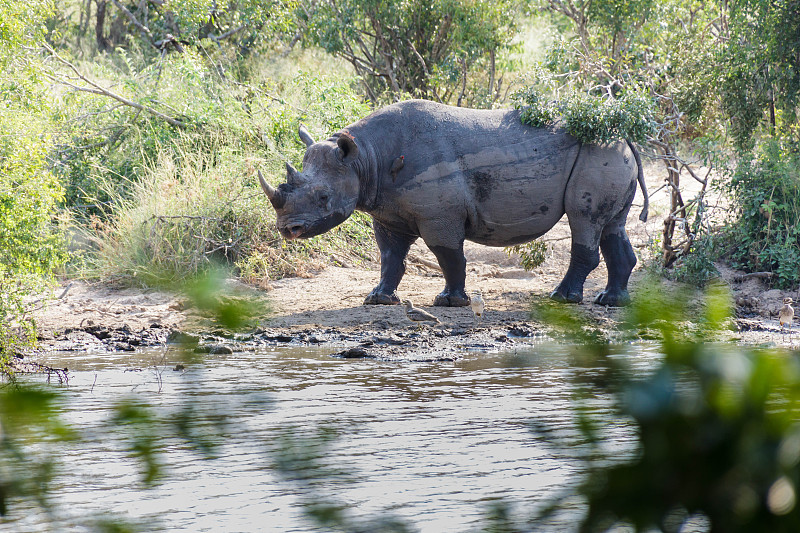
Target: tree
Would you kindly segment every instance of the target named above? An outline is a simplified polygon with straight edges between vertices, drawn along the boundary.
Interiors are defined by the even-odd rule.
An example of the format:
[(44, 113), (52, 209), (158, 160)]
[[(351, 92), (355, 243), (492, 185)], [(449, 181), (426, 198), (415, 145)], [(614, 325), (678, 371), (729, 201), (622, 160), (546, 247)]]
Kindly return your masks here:
[(79, 39), (87, 33), (90, 24), (94, 24), (95, 43), (98, 50), (107, 51), (119, 46), (128, 46), (131, 40), (142, 40), (150, 49), (162, 52), (169, 51), (181, 51), (186, 44), (195, 45), (206, 39), (220, 47), (228, 42), (240, 55), (246, 55), (273, 37), (278, 32), (289, 31), (291, 24), (291, 15), (295, 5), (294, 1), (264, 0), (243, 0), (221, 3), (214, 0), (175, 0), (168, 2), (152, 0), (88, 0), (77, 4), (80, 19), (75, 34)]
[(498, 73), (498, 56), (510, 49), (512, 40), (517, 31), (516, 21), (524, 6), (509, 0), (492, 1), (484, 0), (457, 1), (448, 0), (393, 2), (345, 0), (339, 1), (324, 0), (320, 2), (305, 2), (300, 17), (307, 41), (349, 61), (363, 81), (368, 97), (377, 103), (386, 92), (390, 100), (397, 100), (405, 94), (461, 105), (469, 101), (470, 105), (489, 106), (500, 97), (504, 73)]
[[(712, 139), (720, 132), (712, 98), (713, 76), (708, 67), (720, 41), (720, 9), (717, 4), (686, 0), (655, 2), (648, 0), (548, 0), (539, 2), (540, 9), (555, 16), (557, 25), (571, 27), (576, 37), (562, 39), (544, 63), (556, 85), (551, 90), (556, 94), (573, 91), (614, 99), (632, 90), (644, 91), (657, 103), (654, 132), (647, 137), (647, 144), (664, 163), (671, 196), (670, 211), (665, 219), (662, 237), (662, 263), (670, 267), (691, 250), (704, 222), (704, 200), (709, 175), (699, 176), (692, 167), (693, 161), (680, 156), (678, 147), (681, 142), (703, 136)], [(687, 176), (701, 183), (701, 191), (694, 199), (684, 200), (680, 178)], [(709, 155), (700, 149), (702, 163), (710, 163)]]
[(23, 297), (40, 286), (40, 281), (52, 275), (53, 269), (63, 261), (60, 235), (53, 228), (57, 205), (62, 193), (61, 185), (47, 170), (45, 158), (48, 146), (47, 129), (38, 115), (42, 102), (38, 59), (25, 48), (43, 38), (44, 21), (54, 6), (47, 0), (34, 1), (25, 5), (8, 0), (0, 0), (0, 70), (4, 73), (0, 79), (0, 165), (0, 370), (17, 345), (30, 339), (32, 324), (26, 318)]
[[(545, 65), (553, 82), (550, 90), (555, 96), (573, 90), (614, 100), (632, 87), (644, 88), (658, 103), (657, 130), (646, 142), (664, 163), (672, 202), (662, 235), (662, 263), (668, 267), (682, 264), (691, 251), (697, 251), (700, 236), (709, 234), (704, 198), (710, 173), (702, 177), (694, 171), (692, 163), (714, 166), (732, 178), (727, 185), (735, 206), (727, 231), (731, 243), (729, 256), (741, 268), (772, 271), (779, 286), (789, 286), (800, 281), (799, 234), (796, 222), (800, 208), (794, 200), (800, 193), (795, 177), (798, 160), (796, 148), (800, 132), (796, 125), (800, 86), (800, 11), (799, 1), (736, 0), (723, 2), (626, 0), (541, 0), (538, 7), (551, 15), (566, 35), (551, 52)], [(685, 200), (681, 180), (688, 177), (701, 183), (700, 195)], [(729, 169), (732, 151), (738, 167)]]
[(732, 137), (739, 148), (746, 149), (753, 147), (758, 137), (752, 134), (760, 129), (768, 136), (793, 136), (798, 139), (797, 120), (797, 110), (800, 93), (800, 0), (791, 0), (778, 2), (762, 0), (735, 0), (728, 3), (727, 20), (729, 35), (720, 53), (720, 69), (722, 106), (729, 118)]

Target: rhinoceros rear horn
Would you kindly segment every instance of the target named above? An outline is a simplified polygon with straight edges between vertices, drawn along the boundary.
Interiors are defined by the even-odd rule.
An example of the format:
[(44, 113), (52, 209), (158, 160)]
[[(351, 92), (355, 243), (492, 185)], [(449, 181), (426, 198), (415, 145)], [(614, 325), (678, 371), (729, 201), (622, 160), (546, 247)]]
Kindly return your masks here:
[(275, 209), (278, 209), (284, 206), (285, 198), (282, 192), (276, 189), (266, 182), (259, 169), (258, 174), (259, 181), (262, 188), (272, 204)]
[(300, 174), (291, 164), (287, 162), (286, 164), (287, 178), (287, 182), (289, 185), (298, 186), (301, 180)]
[(338, 156), (341, 161), (345, 163), (349, 163), (357, 157), (358, 153), (358, 148), (352, 135), (351, 135), (346, 131), (339, 135), (337, 140), (338, 152)]

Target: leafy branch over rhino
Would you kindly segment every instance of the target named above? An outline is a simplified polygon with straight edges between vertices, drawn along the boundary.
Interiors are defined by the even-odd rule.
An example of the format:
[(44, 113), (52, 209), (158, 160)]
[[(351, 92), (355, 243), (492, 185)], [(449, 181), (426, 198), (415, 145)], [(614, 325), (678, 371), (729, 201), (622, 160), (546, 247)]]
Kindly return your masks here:
[(477, 110), (453, 107), (422, 100), (409, 100), (380, 109), (319, 143), (301, 126), (299, 133), (307, 148), (301, 173), (287, 163), (287, 181), (275, 189), (259, 174), (260, 183), (276, 211), (278, 228), (285, 239), (308, 238), (325, 232), (347, 219), (356, 209), (371, 214), (381, 261), (381, 281), (365, 299), (365, 304), (400, 304), (396, 290), (405, 272), (405, 258), (413, 241), (421, 237), (436, 257), (445, 277), (445, 288), (434, 300), (436, 306), (466, 306), (471, 301), (465, 290), (466, 262), (463, 251), (464, 239), (491, 246), (509, 246), (533, 240), (550, 230), (566, 212), (572, 235), (571, 260), (565, 276), (550, 297), (565, 302), (582, 302), (585, 278), (599, 263), (601, 249), (608, 268), (608, 284), (594, 302), (605, 305), (621, 305), (628, 301), (627, 282), (637, 261), (624, 227), (638, 183), (645, 198), (640, 220), (647, 220), (648, 201), (639, 154), (631, 143), (624, 141), (601, 144), (582, 144), (558, 127), (537, 128), (522, 124), (519, 110)]

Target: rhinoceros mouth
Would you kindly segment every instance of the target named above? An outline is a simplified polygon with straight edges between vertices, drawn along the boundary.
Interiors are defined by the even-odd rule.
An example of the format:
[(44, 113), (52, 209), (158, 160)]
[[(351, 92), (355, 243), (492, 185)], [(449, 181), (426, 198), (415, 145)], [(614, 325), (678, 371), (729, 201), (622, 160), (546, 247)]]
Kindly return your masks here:
[(340, 224), (349, 217), (349, 214), (338, 212), (334, 212), (311, 223), (294, 222), (285, 224), (280, 230), (281, 234), (288, 240), (295, 239), (307, 239), (324, 233), (336, 226)]

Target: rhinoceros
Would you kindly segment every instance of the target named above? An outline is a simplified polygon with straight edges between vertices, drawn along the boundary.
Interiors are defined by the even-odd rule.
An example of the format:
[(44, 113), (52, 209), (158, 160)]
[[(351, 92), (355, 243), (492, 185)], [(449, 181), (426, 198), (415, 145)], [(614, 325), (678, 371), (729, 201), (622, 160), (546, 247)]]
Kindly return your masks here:
[(287, 181), (275, 189), (259, 174), (260, 183), (276, 212), (278, 229), (285, 239), (310, 238), (332, 229), (358, 209), (371, 215), (381, 263), (380, 282), (365, 299), (365, 304), (400, 304), (396, 291), (405, 272), (405, 259), (413, 242), (420, 236), (438, 260), (445, 280), (444, 290), (434, 299), (435, 306), (466, 306), (471, 301), (465, 291), (466, 262), (463, 250), (464, 239), (490, 246), (507, 246), (528, 242), (548, 232), (566, 212), (571, 230), (571, 259), (566, 275), (550, 296), (557, 301), (582, 302), (585, 277), (599, 265), (601, 249), (608, 268), (608, 283), (594, 302), (606, 305), (622, 305), (628, 301), (627, 283), (637, 261), (624, 226), (639, 182), (645, 198), (640, 220), (647, 220), (648, 198), (638, 152), (630, 142), (620, 141), (601, 145), (583, 144), (558, 127), (535, 128), (521, 123), (519, 110), (473, 110), (421, 100), (409, 100), (384, 107), (318, 143), (302, 125), (298, 134), (307, 147), (301, 172), (287, 164)]

